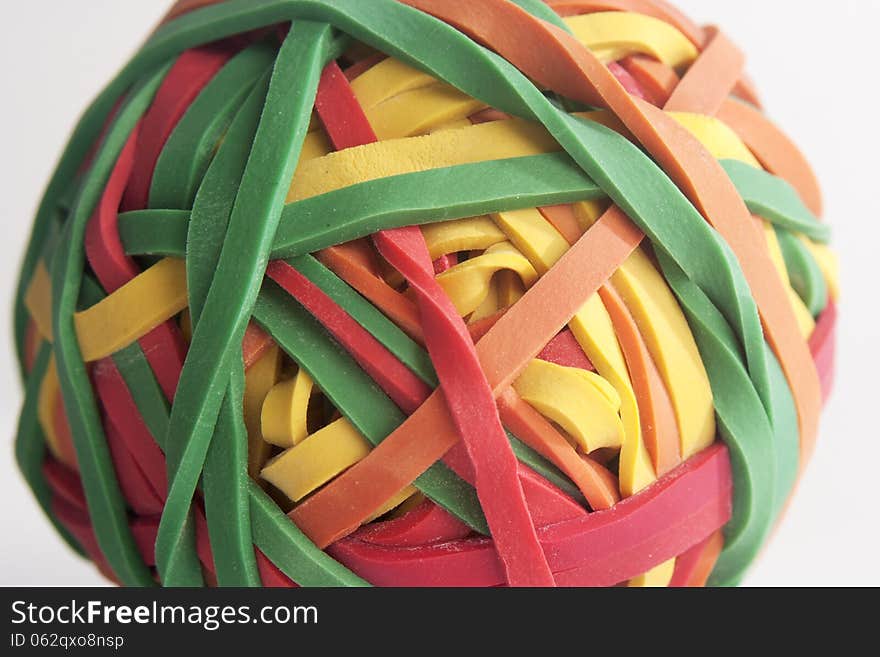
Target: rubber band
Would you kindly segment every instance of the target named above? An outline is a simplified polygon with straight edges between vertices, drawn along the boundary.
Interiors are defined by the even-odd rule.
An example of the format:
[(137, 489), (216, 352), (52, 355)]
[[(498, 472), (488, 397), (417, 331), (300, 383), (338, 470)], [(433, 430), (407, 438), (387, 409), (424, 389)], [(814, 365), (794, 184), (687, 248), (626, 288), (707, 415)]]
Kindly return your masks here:
[(706, 30), (708, 39), (704, 48), (665, 103), (663, 108), (667, 111), (712, 116), (716, 114), (742, 75), (745, 63), (744, 55), (727, 37), (714, 28)]
[[(349, 309), (355, 319), (366, 328), (427, 384), (436, 386), (436, 376), (427, 354), (415, 343), (408, 339), (385, 317), (311, 258), (306, 257), (295, 260), (297, 269), (307, 274), (311, 280), (341, 305)], [(575, 496), (577, 489), (547, 462), (512, 436), (508, 435), (515, 454), (522, 463), (527, 465), (563, 491)], [(511, 422), (517, 421), (515, 410), (509, 417)], [(564, 498), (558, 497), (552, 501), (558, 505)], [(523, 481), (530, 486), (533, 479), (527, 479)], [(580, 361), (587, 361), (581, 351)], [(528, 499), (531, 504), (535, 501), (527, 494)], [(575, 342), (573, 348), (579, 349)], [(544, 513), (540, 508), (535, 511)], [(574, 360), (576, 356), (568, 356)]]
[(588, 454), (597, 449), (609, 447), (620, 447), (623, 441), (623, 427), (618, 416), (620, 400), (613, 388), (608, 391), (602, 388), (610, 388), (609, 384), (593, 373), (559, 366), (535, 359), (519, 377), (514, 385), (514, 390), (527, 402), (543, 415), (560, 426), (573, 438), (584, 453)]
[(263, 423), (264, 409), (268, 397), (275, 388), (277, 382), (281, 376), (281, 353), (277, 346), (270, 346), (245, 374), (245, 383), (243, 401), (243, 419), (247, 433), (248, 475), (252, 478), (256, 478), (270, 456), (271, 448), (265, 432), (265, 424)]
[[(484, 213), (604, 197), (602, 191), (564, 155), (552, 154), (502, 160), (431, 170), (363, 183), (285, 206), (271, 257), (285, 258), (319, 250), (371, 234), (376, 226), (392, 227), (472, 217)], [(120, 216), (120, 231), (128, 253), (138, 254), (184, 255), (188, 216), (186, 211), (151, 211), (126, 213)], [(338, 209), (341, 217), (331, 233), (324, 219), (324, 203)], [(435, 191), (440, 178), (449, 186), (450, 195), (442, 196)], [(394, 184), (395, 196), (383, 195), (389, 184)]]
[(63, 447), (56, 432), (55, 417), (55, 402), (59, 398), (60, 386), (54, 359), (50, 357), (46, 369), (39, 386), (36, 416), (46, 441), (46, 445), (59, 461), (76, 470), (76, 455)]
[(614, 324), (629, 370), (636, 396), (639, 402), (639, 412), (646, 448), (651, 456), (655, 472), (661, 477), (682, 462), (682, 456), (679, 433), (674, 409), (659, 372), (637, 328), (634, 320), (617, 292), (611, 286), (604, 286), (599, 292)]
[(524, 285), (528, 286), (536, 280), (537, 274), (529, 261), (508, 243), (503, 242), (490, 247), (481, 255), (467, 260), (443, 272), (437, 277), (437, 281), (449, 297), (461, 317), (471, 315), (490, 295), (492, 282), (497, 282), (496, 274), (508, 271), (517, 274)]
[(696, 46), (701, 46), (705, 37), (700, 28), (679, 11), (667, 3), (663, 3), (650, 0), (548, 0), (548, 5), (558, 14), (563, 17), (568, 16), (608, 11), (617, 11), (634, 12), (654, 17), (673, 26), (690, 40)]
[(570, 444), (543, 416), (525, 403), (511, 387), (498, 400), (499, 412), (503, 423), (527, 444), (562, 470), (578, 487), (594, 511), (609, 508), (619, 500), (617, 480), (609, 471), (585, 455), (579, 455)]
[(361, 183), (403, 174), (427, 170), (423, 162), (430, 162), (430, 168), (442, 168), (456, 165), (543, 154), (559, 150), (558, 146), (543, 129), (525, 121), (513, 121), (485, 123), (455, 130), (447, 130), (415, 139), (400, 139), (344, 149), (304, 163), (298, 170), (287, 198), (288, 204)]
[[(625, 258), (638, 243), (640, 234), (612, 214), (600, 221), (566, 254), (553, 270), (539, 280), (515, 307), (503, 316), (476, 346), (482, 365), (497, 396), (507, 389), (519, 373), (551, 337), (560, 331), (579, 306), (577, 299), (589, 295), (589, 285), (599, 286), (612, 272), (603, 272), (595, 258), (590, 261), (592, 269), (586, 276), (574, 271), (585, 262), (578, 260), (579, 252), (600, 254), (613, 262), (608, 268), (613, 270), (617, 260)], [(457, 435), (444, 410), (444, 400), (435, 392), (403, 425), (389, 435), (368, 456), (294, 510), (296, 523), (320, 544), (328, 544), (370, 515), (378, 500), (386, 500), (411, 482), (455, 444)], [(568, 305), (557, 309), (555, 314), (533, 312), (532, 305), (542, 309), (547, 296), (545, 289), (553, 291), (553, 298), (565, 300)], [(517, 330), (518, 316), (536, 318), (528, 336)], [(336, 496), (349, 502), (345, 515), (334, 501)], [(358, 497), (350, 496), (344, 486), (357, 482)], [(336, 518), (323, 509), (335, 508)], [(499, 354), (505, 354), (503, 363), (496, 360)]]
[(570, 330), (565, 329), (548, 343), (536, 358), (567, 367), (574, 367), (595, 372), (595, 368), (577, 342)]
[(722, 532), (716, 532), (704, 541), (696, 545), (686, 552), (678, 557), (675, 570), (669, 586), (674, 588), (693, 587), (704, 587), (707, 580), (723, 547), (724, 540)]
[(342, 311), (318, 288), (285, 262), (274, 261), (267, 270), (267, 275), (295, 298), (328, 329), (364, 369), (404, 412), (412, 412), (430, 393), (430, 389), (426, 386), (365, 330)]
[[(129, 138), (121, 153), (107, 184), (98, 206), (86, 229), (85, 246), (87, 258), (98, 279), (108, 293), (113, 293), (137, 277), (142, 272), (135, 262), (125, 255), (118, 233), (118, 212), (126, 186), (130, 181), (136, 159), (136, 146), (141, 134), (143, 119)], [(140, 338), (141, 344), (159, 380), (167, 399), (173, 399), (184, 357), (185, 350), (180, 333), (172, 322), (163, 322)]]
[(313, 382), (303, 370), (298, 370), (294, 378), (281, 382), (270, 389), (262, 404), (261, 417), (262, 439), (271, 444), (282, 447), (292, 447), (306, 438), (308, 434), (307, 425), (307, 413), (309, 400), (313, 389)]
[[(154, 585), (148, 570), (141, 561), (126, 521), (124, 507), (118, 485), (110, 460), (109, 450), (103, 438), (100, 419), (85, 367), (84, 356), (76, 338), (80, 330), (74, 320), (74, 313), (81, 286), (81, 273), (84, 261), (83, 241), (87, 222), (100, 198), (102, 188), (131, 132), (148, 105), (164, 74), (163, 69), (135, 88), (117, 114), (114, 124), (107, 132), (104, 149), (97, 155), (83, 183), (76, 207), (65, 229), (66, 250), (61, 251), (53, 264), (51, 301), (54, 350), (60, 383), (89, 509), (89, 514), (100, 549), (115, 577), (127, 584)], [(121, 289), (137, 284), (133, 282)]]
[(422, 226), (422, 232), (431, 258), (435, 260), (440, 257), (449, 254), (462, 251), (483, 251), (506, 240), (504, 233), (497, 228), (489, 217), (475, 217), (426, 225)]
[(690, 64), (698, 55), (697, 49), (681, 33), (664, 21), (640, 14), (625, 12), (597, 12), (565, 19), (565, 23), (575, 38), (596, 54), (601, 61), (611, 61), (618, 60), (635, 53), (649, 54), (673, 68)]
[[(625, 361), (606, 310), (597, 296), (593, 296), (576, 313), (569, 324), (573, 334), (601, 376), (608, 380), (616, 390), (621, 402), (621, 414), (624, 430), (620, 460), (620, 482), (623, 495), (628, 496), (642, 489), (656, 478), (642, 439), (637, 406)], [(515, 244), (522, 247), (539, 272), (548, 272), (569, 247), (562, 236), (535, 210), (495, 214), (495, 220)]]

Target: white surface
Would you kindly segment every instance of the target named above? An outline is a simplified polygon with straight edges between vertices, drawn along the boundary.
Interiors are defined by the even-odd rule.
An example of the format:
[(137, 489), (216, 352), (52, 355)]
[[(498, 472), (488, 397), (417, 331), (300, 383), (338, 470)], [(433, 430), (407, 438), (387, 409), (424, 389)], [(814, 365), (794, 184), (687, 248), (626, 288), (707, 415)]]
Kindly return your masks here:
[[(877, 101), (875, 27), (880, 21), (880, 0), (840, 0), (817, 11), (799, 0), (678, 0), (678, 5), (699, 21), (718, 24), (748, 53), (750, 70), (769, 112), (801, 146), (817, 170), (826, 195), (826, 217), (835, 228), (835, 246), (841, 256), (844, 288), (836, 394), (825, 416), (820, 446), (783, 524), (749, 578), (750, 585), (880, 585), (877, 563), (878, 517), (874, 478), (880, 458), (880, 439), (872, 413), (877, 400), (875, 374), (880, 366), (876, 281), (880, 212), (877, 190)], [(96, 571), (67, 551), (39, 510), (13, 464), (12, 442), (21, 396), (12, 349), (10, 307), (19, 261), (42, 189), (79, 113), (141, 43), (170, 2), (163, 0), (45, 0), (41, 2), (0, 2), (0, 24), (7, 27), (0, 43), (3, 98), (0, 115), (4, 234), (0, 246), (1, 311), (0, 364), (5, 375), (0, 381), (0, 430), (7, 443), (0, 451), (0, 585), (83, 585), (104, 583)]]

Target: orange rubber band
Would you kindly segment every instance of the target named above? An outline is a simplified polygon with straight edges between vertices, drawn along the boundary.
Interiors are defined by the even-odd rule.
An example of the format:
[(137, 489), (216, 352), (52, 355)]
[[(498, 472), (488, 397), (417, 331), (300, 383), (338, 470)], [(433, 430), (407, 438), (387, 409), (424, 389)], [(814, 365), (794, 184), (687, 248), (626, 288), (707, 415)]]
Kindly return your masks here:
[(568, 476), (584, 495), (593, 510), (609, 509), (620, 500), (617, 478), (608, 470), (590, 457), (578, 454), (572, 446), (553, 426), (548, 420), (520, 397), (512, 388), (508, 388), (498, 399), (499, 412), (504, 425), (527, 445), (549, 460)]
[(774, 124), (764, 114), (744, 103), (729, 99), (722, 106), (717, 115), (719, 119), (733, 129), (753, 153), (765, 169), (790, 183), (799, 193), (805, 204), (818, 218), (823, 215), (823, 200), (819, 184), (815, 174), (800, 149)]
[[(744, 103), (729, 98), (724, 100), (716, 112), (717, 117), (739, 136), (765, 169), (785, 180), (795, 188), (808, 208), (819, 218), (823, 212), (823, 202), (819, 183), (813, 170), (800, 150), (780, 129), (758, 110)], [(660, 62), (640, 55), (629, 57), (622, 62), (623, 67), (635, 78), (657, 106), (665, 106), (681, 81), (674, 70)]]
[(650, 454), (658, 478), (681, 464), (680, 437), (674, 410), (668, 392), (634, 319), (614, 287), (609, 283), (602, 287), (599, 293), (611, 319), (628, 367), (639, 409), (639, 413), (645, 446)]
[(724, 546), (724, 537), (723, 532), (717, 531), (711, 536), (701, 552), (696, 566), (687, 582), (687, 587), (704, 588), (719, 558)]
[(583, 231), (571, 205), (558, 205), (539, 208), (541, 214), (563, 237), (571, 246), (578, 241), (583, 233)]
[(318, 255), (319, 260), (332, 271), (376, 306), (410, 337), (423, 346), (424, 342), (418, 309), (414, 303), (391, 287), (381, 278), (365, 266), (363, 259), (358, 253), (359, 248), (354, 242), (324, 249)]
[(745, 65), (745, 58), (742, 52), (723, 34), (711, 27), (710, 37), (705, 48), (697, 59), (690, 67), (665, 104), (664, 110), (678, 112), (687, 112), (712, 116), (716, 114), (731, 92), (742, 73)]

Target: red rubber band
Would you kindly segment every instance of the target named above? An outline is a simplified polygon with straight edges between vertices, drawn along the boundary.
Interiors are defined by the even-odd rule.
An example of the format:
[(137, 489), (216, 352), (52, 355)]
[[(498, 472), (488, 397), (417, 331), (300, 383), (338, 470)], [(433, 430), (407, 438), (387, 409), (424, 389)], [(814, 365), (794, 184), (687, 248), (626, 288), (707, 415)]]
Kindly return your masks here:
[[(86, 254), (90, 265), (107, 293), (114, 292), (141, 273), (133, 259), (126, 255), (118, 231), (118, 211), (123, 191), (134, 166), (136, 154), (136, 144), (141, 130), (137, 127), (123, 148), (97, 207), (87, 226), (85, 241)], [(158, 326), (138, 341), (167, 399), (173, 400), (185, 356), (186, 346), (178, 327), (170, 320)]]
[[(732, 481), (726, 446), (716, 444), (692, 458), (642, 492), (619, 503), (610, 509), (539, 529), (538, 535), (560, 586), (611, 586), (636, 576), (688, 550), (722, 527), (730, 519)], [(333, 545), (329, 553), (373, 584), (387, 586), (496, 586), (504, 584), (504, 572), (489, 539), (477, 538), (441, 544), (400, 548), (370, 544), (356, 534)]]
[[(500, 557), (512, 585), (553, 586), (553, 578), (537, 540), (518, 474), (518, 463), (507, 440), (490, 387), (480, 366), (473, 343), (458, 313), (434, 277), (433, 268), (421, 231), (416, 227), (381, 232), (374, 237), (374, 242), (382, 255), (406, 278), (418, 297), (426, 343), (445, 394), (447, 404), (474, 467), (477, 491)], [(316, 109), (334, 146), (338, 149), (376, 141), (376, 137), (348, 82), (336, 63), (331, 61), (322, 74), (316, 101)]]
[(139, 210), (148, 207), (150, 188), (156, 164), (168, 139), (184, 114), (203, 89), (235, 52), (230, 42), (188, 50), (181, 54), (164, 79), (150, 107), (144, 115), (140, 137), (137, 142), (135, 163), (121, 204), (124, 210)]
[(385, 391), (396, 405), (407, 414), (412, 413), (432, 393), (431, 389), (406, 367), (386, 348), (320, 289), (285, 261), (272, 261), (267, 268), (267, 275), (292, 296), (322, 324), (355, 359), (372, 379)]

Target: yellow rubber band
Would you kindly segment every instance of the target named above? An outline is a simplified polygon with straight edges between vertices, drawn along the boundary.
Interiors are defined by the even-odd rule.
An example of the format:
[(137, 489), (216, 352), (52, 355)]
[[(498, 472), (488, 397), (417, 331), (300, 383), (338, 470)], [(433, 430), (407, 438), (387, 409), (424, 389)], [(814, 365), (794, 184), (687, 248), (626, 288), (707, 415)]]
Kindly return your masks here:
[(617, 448), (622, 445), (624, 437), (623, 425), (619, 416), (620, 398), (609, 384), (599, 376), (585, 370), (567, 367), (539, 360), (533, 360), (514, 384), (514, 388), (521, 397), (543, 415), (563, 428), (576, 442), (581, 451), (587, 454), (601, 448)]
[(564, 19), (576, 38), (596, 55), (603, 62), (615, 61), (634, 54), (643, 54), (652, 56), (670, 67), (675, 68), (691, 64), (699, 54), (695, 46), (678, 30), (665, 22), (646, 15), (629, 12), (597, 12)]
[(148, 333), (154, 328), (177, 314), (188, 306), (185, 265), (182, 259), (166, 258), (148, 269), (91, 308), (75, 314), (74, 321), (84, 361), (91, 362), (108, 356), (131, 344)]
[(305, 439), (268, 462), (261, 472), (261, 476), (281, 491), (295, 503), (366, 456), (370, 451), (370, 445), (350, 423), (346, 418), (340, 418)]
[(612, 282), (632, 315), (658, 368), (673, 405), (680, 436), (682, 457), (686, 459), (712, 444), (716, 434), (714, 406), (710, 383), (687, 321), (666, 282), (642, 250), (638, 248), (612, 277)]
[(351, 88), (362, 108), (366, 111), (370, 110), (389, 99), (408, 91), (437, 84), (441, 84), (437, 79), (394, 58), (386, 58), (360, 75), (351, 82)]
[(271, 453), (270, 445), (264, 440), (261, 425), (261, 411), (264, 400), (277, 381), (281, 371), (281, 352), (277, 346), (273, 345), (246, 371), (245, 387), (243, 399), (243, 414), (248, 436), (248, 471), (251, 478), (256, 478)]
[(458, 129), (471, 126), (472, 122), (468, 119), (457, 119), (437, 125), (428, 130), (427, 134), (433, 134), (447, 130)]
[(448, 122), (463, 119), (486, 107), (485, 104), (472, 98), (445, 84), (437, 84), (404, 93), (387, 100), (375, 108), (366, 112), (366, 116), (378, 139), (385, 140), (426, 134), (433, 128)]
[(518, 275), (514, 272), (507, 270), (496, 272), (495, 276), (491, 279), (489, 293), (477, 309), (471, 315), (467, 321), (474, 322), (489, 317), (504, 309), (511, 307), (524, 296), (526, 289)]
[(282, 447), (289, 448), (303, 441), (307, 436), (307, 416), (309, 400), (313, 389), (313, 382), (306, 372), (300, 368), (294, 378), (277, 384), (269, 392), (262, 405), (262, 429), (263, 439), (272, 444)]
[(702, 143), (716, 159), (734, 159), (759, 169), (762, 168), (759, 162), (737, 134), (724, 123), (715, 117), (681, 112), (668, 112), (669, 116), (674, 119)]
[(508, 240), (505, 235), (489, 217), (482, 216), (473, 218), (449, 221), (424, 225), (421, 229), (427, 245), (431, 259), (434, 260), (448, 254), (465, 251), (485, 250), (494, 245)]
[(540, 125), (517, 119), (486, 123), (454, 130), (446, 130), (423, 136), (377, 142), (335, 152), (302, 164), (295, 175), (286, 202), (293, 202), (364, 182), (391, 176), (464, 164), (556, 152), (561, 148)]
[(60, 390), (60, 385), (54, 356), (51, 356), (39, 390), (37, 404), (37, 419), (46, 439), (47, 447), (54, 457), (63, 463), (70, 465), (61, 448), (55, 425), (55, 412), (56, 404)]
[(461, 316), (465, 316), (477, 309), (490, 293), (490, 284), (494, 275), (503, 270), (514, 271), (528, 288), (537, 280), (537, 273), (529, 261), (507, 241), (488, 248), (483, 254), (455, 266), (437, 276), (437, 280), (455, 306)]
[(642, 575), (632, 579), (628, 583), (628, 587), (653, 588), (665, 588), (669, 586), (673, 576), (675, 567), (676, 559), (671, 559)]
[(53, 339), (52, 317), (51, 310), (51, 278), (43, 262), (41, 260), (35, 268), (34, 273), (25, 295), (25, 305), (41, 336), (50, 343)]
[[(74, 315), (74, 324), (84, 362), (91, 362), (107, 357), (133, 343), (167, 320), (187, 308), (187, 293), (185, 265), (183, 259), (167, 258), (149, 268), (94, 306)], [(26, 295), (26, 305), (42, 337), (52, 342), (51, 297), (51, 286), (48, 273), (43, 264), (39, 263)]]

